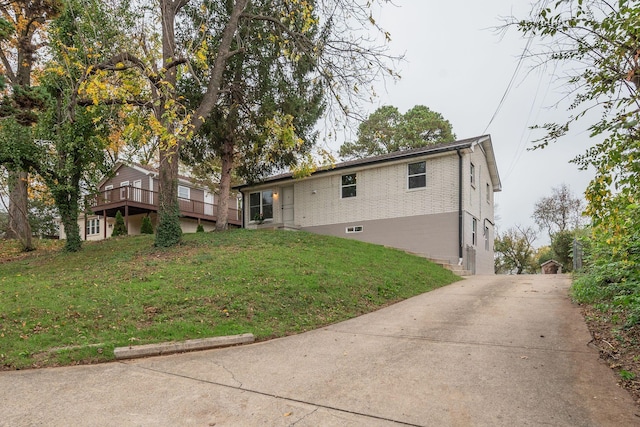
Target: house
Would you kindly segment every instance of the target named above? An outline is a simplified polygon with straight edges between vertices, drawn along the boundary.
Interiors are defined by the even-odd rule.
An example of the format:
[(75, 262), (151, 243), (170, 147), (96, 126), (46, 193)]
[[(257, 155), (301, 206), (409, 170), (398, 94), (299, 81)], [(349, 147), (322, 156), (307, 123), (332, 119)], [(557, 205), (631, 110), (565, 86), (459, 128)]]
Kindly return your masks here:
[(552, 259), (541, 264), (541, 268), (542, 274), (562, 274), (562, 264)]
[[(150, 217), (155, 230), (157, 223), (158, 199), (158, 172), (150, 167), (137, 164), (128, 165), (120, 162), (114, 166), (111, 172), (99, 182), (97, 194), (88, 201), (91, 211), (79, 217), (80, 232), (84, 240), (101, 240), (111, 236), (116, 214), (119, 210), (124, 219), (129, 234), (140, 234), (142, 219), (146, 216)], [(179, 176), (178, 191), (180, 214), (180, 220), (183, 232), (187, 233), (196, 231), (199, 224), (207, 231), (214, 229), (218, 215), (218, 197), (207, 189), (192, 182), (188, 177)], [(229, 201), (228, 222), (230, 226), (240, 226), (242, 222), (239, 206), (240, 200), (233, 195)], [(60, 226), (60, 238), (65, 238), (64, 228)]]
[(490, 135), (484, 136), (340, 163), (317, 171), (305, 178), (295, 180), (291, 173), (270, 177), (257, 184), (237, 186), (243, 197), (243, 225), (247, 228), (270, 227), (301, 230), (355, 239), (397, 248), (421, 255), (446, 265), (465, 270), (472, 274), (494, 274), (494, 193), (502, 190)]

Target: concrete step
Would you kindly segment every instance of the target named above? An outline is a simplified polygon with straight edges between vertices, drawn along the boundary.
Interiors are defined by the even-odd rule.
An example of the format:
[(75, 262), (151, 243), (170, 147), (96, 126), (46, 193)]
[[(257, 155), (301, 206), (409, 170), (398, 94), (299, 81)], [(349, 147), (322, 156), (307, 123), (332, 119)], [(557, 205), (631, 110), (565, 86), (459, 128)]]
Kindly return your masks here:
[(429, 258), (431, 261), (440, 266), (451, 271), (460, 276), (470, 276), (474, 274), (471, 271), (467, 270), (462, 266), (457, 264), (452, 264), (447, 260)]

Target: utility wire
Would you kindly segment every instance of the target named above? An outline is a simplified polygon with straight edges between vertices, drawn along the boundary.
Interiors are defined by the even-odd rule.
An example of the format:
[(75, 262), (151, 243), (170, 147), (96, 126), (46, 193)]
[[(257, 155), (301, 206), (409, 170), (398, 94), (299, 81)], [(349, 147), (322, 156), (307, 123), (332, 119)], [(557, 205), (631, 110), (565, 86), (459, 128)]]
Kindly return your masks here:
[(533, 37), (529, 37), (527, 43), (520, 56), (518, 62), (516, 66), (509, 82), (495, 111), (488, 123), (482, 134), (486, 134), (488, 129), (495, 119), (503, 106), (505, 101), (513, 86), (517, 76), (522, 66), (525, 57), (529, 49), (532, 42)]

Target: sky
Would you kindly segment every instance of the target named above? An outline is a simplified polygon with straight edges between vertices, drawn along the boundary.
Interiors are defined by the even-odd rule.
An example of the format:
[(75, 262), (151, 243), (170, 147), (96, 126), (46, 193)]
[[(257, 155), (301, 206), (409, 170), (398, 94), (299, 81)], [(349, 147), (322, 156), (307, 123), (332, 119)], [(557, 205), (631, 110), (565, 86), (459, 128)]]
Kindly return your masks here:
[[(556, 106), (566, 93), (555, 77), (562, 71), (534, 70), (530, 62), (524, 62), (502, 104), (501, 100), (517, 67), (527, 41), (514, 28), (501, 35), (494, 29), (503, 23), (501, 18), (512, 15), (525, 19), (530, 13), (529, 1), (487, 0), (461, 0), (455, 1), (429, 0), (395, 0), (396, 7), (386, 5), (375, 19), (383, 28), (391, 33), (391, 52), (405, 54), (405, 61), (399, 65), (400, 82), (380, 84), (377, 100), (370, 107), (369, 113), (383, 105), (394, 105), (403, 113), (416, 105), (424, 105), (442, 114), (452, 125), (458, 140), (487, 134), (491, 135), (503, 190), (495, 195), (498, 230), (505, 230), (515, 225), (536, 226), (531, 217), (536, 201), (552, 194), (552, 189), (566, 182), (575, 195), (581, 197), (592, 175), (590, 171), (581, 171), (569, 161), (586, 150), (593, 142), (585, 130), (587, 125), (543, 150), (527, 151), (543, 133), (529, 130), (529, 126), (554, 121), (560, 121), (569, 116), (565, 107)], [(544, 232), (539, 232), (535, 247), (549, 244)]]

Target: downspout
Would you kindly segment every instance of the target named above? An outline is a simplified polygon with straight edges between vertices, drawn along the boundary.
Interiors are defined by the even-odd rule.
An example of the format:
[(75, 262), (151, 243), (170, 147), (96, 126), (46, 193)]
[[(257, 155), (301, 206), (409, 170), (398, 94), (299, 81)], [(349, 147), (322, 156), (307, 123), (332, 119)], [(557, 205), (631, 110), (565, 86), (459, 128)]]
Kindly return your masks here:
[(463, 190), (463, 158), (460, 149), (456, 149), (459, 161), (459, 189), (458, 200), (459, 204), (458, 217), (458, 229), (459, 251), (459, 260), (458, 265), (463, 265)]
[(242, 207), (241, 212), (242, 220), (242, 224), (241, 226), (243, 229), (246, 228), (245, 219), (245, 212), (246, 200), (246, 196), (245, 194), (241, 189), (240, 192), (242, 195)]

